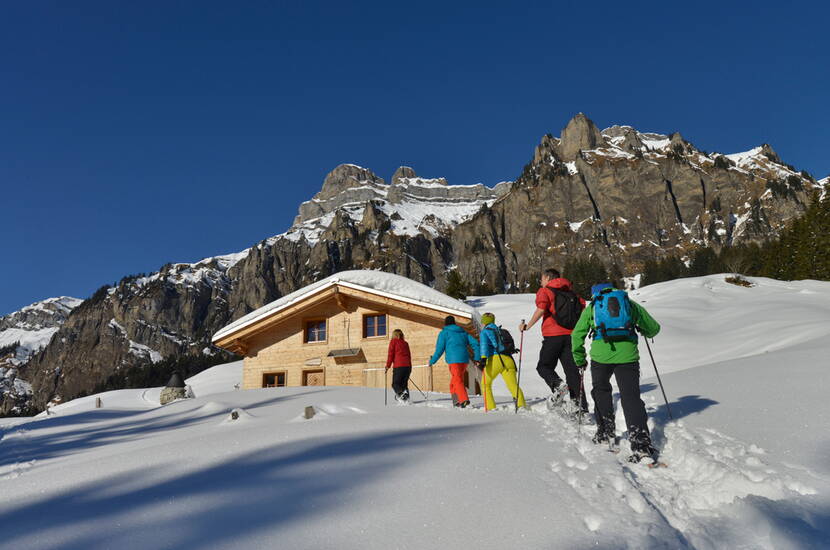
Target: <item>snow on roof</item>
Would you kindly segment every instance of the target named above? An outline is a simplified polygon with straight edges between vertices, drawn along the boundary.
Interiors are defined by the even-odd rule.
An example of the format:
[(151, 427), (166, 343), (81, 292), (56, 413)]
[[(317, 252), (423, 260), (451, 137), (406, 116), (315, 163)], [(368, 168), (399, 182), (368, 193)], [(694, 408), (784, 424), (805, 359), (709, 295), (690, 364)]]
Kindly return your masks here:
[(327, 287), (338, 285), (354, 288), (438, 310), (450, 314), (457, 315), (475, 320), (477, 316), (475, 308), (463, 302), (450, 297), (430, 287), (402, 276), (381, 271), (363, 270), (351, 270), (340, 272), (302, 288), (249, 313), (219, 330), (212, 338), (214, 342), (302, 300), (308, 296)]

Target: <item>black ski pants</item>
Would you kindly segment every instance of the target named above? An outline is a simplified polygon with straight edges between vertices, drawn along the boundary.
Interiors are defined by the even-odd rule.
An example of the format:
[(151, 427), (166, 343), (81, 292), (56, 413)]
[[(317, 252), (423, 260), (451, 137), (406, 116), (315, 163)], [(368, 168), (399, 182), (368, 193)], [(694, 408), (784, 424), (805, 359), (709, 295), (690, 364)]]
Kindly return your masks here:
[(608, 364), (591, 361), (591, 372), (593, 383), (592, 395), (595, 405), (595, 413), (597, 424), (597, 433), (611, 437), (615, 436), (615, 417), (612, 399), (611, 375), (615, 376), (620, 393), (620, 398), (627, 427), (632, 451), (651, 453), (651, 441), (647, 423), (647, 416), (644, 403), (640, 396), (640, 370), (638, 362), (618, 364)]
[(581, 396), (581, 406), (584, 411), (589, 411), (583, 385), (578, 368), (573, 360), (571, 339), (570, 335), (544, 337), (537, 368), (538, 373), (553, 391), (563, 382), (555, 370), (557, 362), (561, 362), (563, 367), (571, 400), (577, 400)]
[(392, 378), (392, 388), (397, 396), (401, 396), (402, 393), (406, 392), (407, 398), (409, 394), (408, 387), (408, 383), (412, 368), (410, 367), (396, 367), (391, 369), (393, 373)]

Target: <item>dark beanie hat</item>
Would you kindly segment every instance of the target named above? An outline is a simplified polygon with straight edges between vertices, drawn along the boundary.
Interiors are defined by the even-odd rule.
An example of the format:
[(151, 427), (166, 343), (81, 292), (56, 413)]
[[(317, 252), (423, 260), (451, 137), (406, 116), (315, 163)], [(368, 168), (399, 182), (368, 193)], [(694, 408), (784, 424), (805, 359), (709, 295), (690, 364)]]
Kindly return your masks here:
[(445, 326), (451, 325), (455, 325), (456, 323), (454, 316), (450, 316), (452, 315), (446, 317), (444, 322)]

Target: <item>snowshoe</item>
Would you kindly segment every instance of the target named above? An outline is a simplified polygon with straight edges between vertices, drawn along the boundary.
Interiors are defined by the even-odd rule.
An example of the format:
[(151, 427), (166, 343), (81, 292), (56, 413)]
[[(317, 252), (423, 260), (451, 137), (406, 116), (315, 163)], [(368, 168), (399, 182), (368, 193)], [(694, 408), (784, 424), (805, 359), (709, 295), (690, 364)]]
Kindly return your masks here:
[(406, 405), (410, 404), (409, 394), (408, 391), (405, 391), (400, 394), (396, 394), (395, 399), (396, 402), (401, 405)]
[(640, 463), (644, 461), (649, 468), (662, 467), (668, 467), (664, 462), (659, 461), (659, 454), (657, 450), (653, 448), (645, 450), (635, 450), (626, 460), (630, 463)]
[(592, 442), (595, 444), (607, 444), (615, 438), (609, 434), (603, 432), (597, 431), (592, 438)]
[(552, 395), (547, 398), (546, 403), (548, 410), (552, 411), (558, 408), (563, 404), (568, 393), (567, 387), (563, 384), (554, 389)]

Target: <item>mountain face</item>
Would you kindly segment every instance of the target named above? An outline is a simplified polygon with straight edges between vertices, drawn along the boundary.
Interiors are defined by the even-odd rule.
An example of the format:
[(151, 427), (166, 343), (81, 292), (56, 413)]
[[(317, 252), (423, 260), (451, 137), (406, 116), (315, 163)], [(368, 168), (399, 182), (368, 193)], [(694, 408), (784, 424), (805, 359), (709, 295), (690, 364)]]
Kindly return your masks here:
[(568, 257), (596, 257), (626, 276), (641, 272), (644, 261), (705, 245), (717, 247), (769, 238), (805, 209), (810, 194), (823, 185), (783, 163), (768, 144), (733, 156), (701, 151), (677, 133), (669, 135), (640, 132), (628, 126), (615, 126), (601, 131), (581, 113), (571, 120), (559, 138), (545, 135), (517, 180), (490, 188), (483, 185), (454, 186), (441, 179), (420, 178), (411, 167), (400, 167), (387, 183), (366, 168), (342, 164), (327, 175), (319, 193), (302, 205), (289, 231), (267, 239), (242, 252), (189, 264), (170, 264), (150, 276), (124, 278), (116, 287), (103, 288), (73, 311), (47, 346), (20, 367), (21, 376), (31, 383), (33, 404), (41, 409), (51, 400), (73, 398), (120, 368), (156, 362), (163, 357), (214, 353), (209, 336), (227, 323), (279, 297), (326, 276), (345, 269), (381, 269), (444, 289), (448, 270), (453, 269), (472, 286), (500, 291), (527, 290), (543, 266), (561, 266)]
[(28, 362), (34, 353), (45, 347), (59, 328), (67, 319), (72, 310), (81, 304), (82, 300), (69, 297), (59, 297), (45, 300), (27, 306), (16, 312), (0, 318), (0, 415), (5, 415), (22, 412), (22, 408), (32, 392), (31, 385), (18, 377), (18, 367)]

